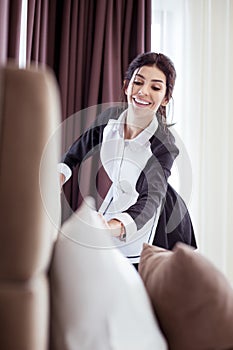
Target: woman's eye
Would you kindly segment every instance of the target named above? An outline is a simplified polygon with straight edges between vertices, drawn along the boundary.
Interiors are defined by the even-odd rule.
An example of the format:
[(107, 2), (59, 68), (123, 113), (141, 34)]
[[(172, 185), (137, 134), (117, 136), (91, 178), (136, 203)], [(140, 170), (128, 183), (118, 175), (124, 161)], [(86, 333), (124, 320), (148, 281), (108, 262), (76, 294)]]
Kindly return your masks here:
[(142, 82), (138, 81), (134, 81), (134, 84), (137, 85), (142, 85)]
[(155, 86), (153, 86), (152, 89), (156, 91), (160, 90), (160, 88)]

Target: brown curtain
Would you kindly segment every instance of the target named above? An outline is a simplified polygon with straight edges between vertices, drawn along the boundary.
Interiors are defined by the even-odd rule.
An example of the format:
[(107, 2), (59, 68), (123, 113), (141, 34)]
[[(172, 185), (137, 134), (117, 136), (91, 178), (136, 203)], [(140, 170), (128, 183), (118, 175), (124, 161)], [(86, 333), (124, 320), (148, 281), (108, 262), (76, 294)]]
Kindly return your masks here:
[[(119, 102), (120, 100), (123, 76), (129, 62), (139, 53), (150, 50), (151, 28), (151, 0), (29, 0), (28, 5), (27, 56), (28, 63), (35, 62), (49, 65), (55, 72), (60, 87), (63, 121), (69, 121), (63, 129), (63, 144), (62, 151), (66, 150), (70, 145), (94, 119), (96, 115), (96, 108), (85, 110), (86, 108), (108, 102)], [(74, 173), (72, 178), (65, 186), (66, 199), (74, 211), (80, 203), (83, 196), (90, 193), (96, 186), (106, 192), (107, 186), (104, 177), (93, 178), (93, 168), (97, 160), (92, 159), (86, 163), (82, 180), (82, 189), (81, 194), (78, 185), (78, 168)], [(80, 117), (68, 118), (78, 111)]]
[(1, 0), (0, 3), (0, 64), (5, 64), (9, 58), (13, 60), (17, 63), (19, 62), (19, 53), (20, 31), (20, 26), (22, 6), (22, 0)]
[(59, 71), (58, 76), (62, 94), (63, 116), (66, 118), (76, 111), (98, 103), (114, 101), (119, 101), (123, 74), (130, 60), (135, 57), (138, 53), (150, 50), (151, 0), (78, 0), (74, 1), (70, 0), (65, 0), (62, 12), (63, 14), (61, 26), (61, 41)]
[[(62, 107), (64, 120), (80, 110), (106, 102), (120, 102), (121, 88), (125, 71), (130, 61), (139, 53), (150, 50), (151, 34), (151, 0), (75, 0), (77, 1), (68, 0), (63, 3), (61, 23), (60, 51), (57, 75), (61, 90)], [(78, 176), (78, 169), (73, 173), (73, 177), (65, 186), (66, 199), (74, 211), (81, 202), (84, 196), (94, 192), (97, 180), (100, 193), (105, 193), (108, 186), (102, 174), (96, 181), (94, 168), (97, 160), (90, 159), (86, 164), (81, 174), (81, 195), (78, 186), (79, 181)], [(81, 117), (73, 118), (65, 129), (63, 149), (66, 150), (72, 142), (91, 122), (96, 114), (82, 112)]]

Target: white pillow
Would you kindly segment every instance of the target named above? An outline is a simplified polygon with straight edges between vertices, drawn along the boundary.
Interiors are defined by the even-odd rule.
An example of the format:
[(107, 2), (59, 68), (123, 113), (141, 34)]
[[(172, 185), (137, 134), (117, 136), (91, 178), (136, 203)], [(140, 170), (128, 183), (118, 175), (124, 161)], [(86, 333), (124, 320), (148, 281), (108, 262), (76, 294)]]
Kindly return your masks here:
[(102, 221), (93, 208), (94, 203), (92, 198), (86, 198), (81, 208), (64, 223), (55, 246), (53, 260), (51, 266), (51, 271), (52, 335), (52, 349), (57, 350), (138, 350), (167, 349), (167, 345), (158, 325), (148, 296), (141, 278), (135, 269), (113, 244), (109, 231), (105, 227)]

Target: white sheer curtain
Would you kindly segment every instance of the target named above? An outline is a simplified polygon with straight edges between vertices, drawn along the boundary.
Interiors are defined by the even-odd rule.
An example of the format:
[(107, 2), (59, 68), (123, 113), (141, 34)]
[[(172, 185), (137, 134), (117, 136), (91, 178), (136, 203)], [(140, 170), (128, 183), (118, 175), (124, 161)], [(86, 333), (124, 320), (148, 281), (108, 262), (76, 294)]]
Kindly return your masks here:
[(184, 196), (191, 212), (200, 251), (214, 262), (228, 277), (233, 283), (233, 140), (233, 96), (232, 92), (233, 76), (233, 0), (153, 0), (152, 49), (166, 54), (171, 57), (175, 64), (178, 74), (174, 97), (174, 118), (177, 123), (174, 128), (184, 145), (181, 149), (181, 154), (187, 152), (188, 156), (187, 165), (191, 161), (191, 172), (189, 178), (183, 182), (176, 179), (186, 168), (185, 161), (173, 180), (181, 193), (186, 182)]

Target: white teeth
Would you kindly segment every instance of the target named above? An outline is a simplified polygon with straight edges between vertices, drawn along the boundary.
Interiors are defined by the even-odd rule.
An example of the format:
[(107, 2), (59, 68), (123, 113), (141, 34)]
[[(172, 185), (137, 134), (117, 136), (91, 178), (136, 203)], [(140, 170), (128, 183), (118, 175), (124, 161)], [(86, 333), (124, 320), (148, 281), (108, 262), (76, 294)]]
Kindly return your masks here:
[(149, 102), (143, 101), (136, 98), (135, 97), (135, 101), (138, 103), (145, 105), (149, 105)]

